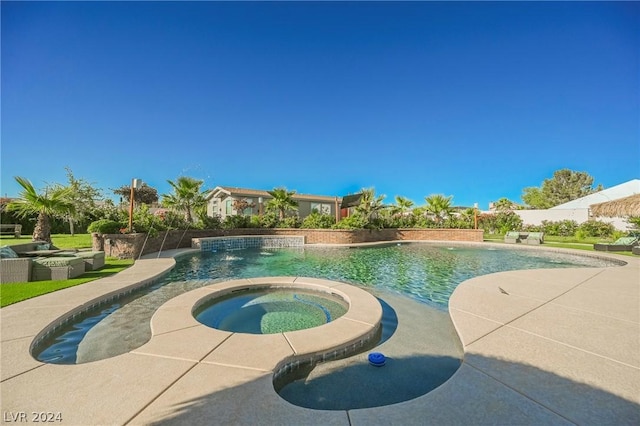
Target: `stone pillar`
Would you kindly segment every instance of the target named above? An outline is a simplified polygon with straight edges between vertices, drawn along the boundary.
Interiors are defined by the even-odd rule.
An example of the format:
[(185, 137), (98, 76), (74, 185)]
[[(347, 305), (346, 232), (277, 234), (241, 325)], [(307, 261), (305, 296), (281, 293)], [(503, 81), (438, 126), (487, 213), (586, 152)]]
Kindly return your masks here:
[(92, 238), (92, 250), (95, 251), (104, 251), (104, 238), (102, 234), (94, 233), (91, 234)]

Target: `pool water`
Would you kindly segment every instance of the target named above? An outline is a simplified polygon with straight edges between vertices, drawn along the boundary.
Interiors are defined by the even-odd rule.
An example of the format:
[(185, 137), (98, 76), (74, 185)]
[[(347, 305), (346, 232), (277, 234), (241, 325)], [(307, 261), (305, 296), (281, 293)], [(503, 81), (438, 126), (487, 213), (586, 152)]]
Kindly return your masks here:
[(488, 246), (484, 247), (449, 244), (408, 244), (377, 246), (362, 248), (299, 248), (266, 250), (252, 249), (216, 252), (200, 252), (179, 257), (175, 268), (155, 285), (123, 300), (117, 300), (111, 305), (104, 305), (78, 319), (76, 323), (68, 325), (33, 350), (34, 357), (44, 362), (67, 364), (90, 362), (129, 352), (147, 342), (151, 335), (150, 320), (157, 308), (175, 296), (197, 288), (236, 278), (247, 278), (265, 276), (305, 276), (345, 282), (408, 296), (441, 310), (446, 310), (450, 295), (461, 282), (476, 276), (508, 270), (549, 268), (618, 266), (616, 262), (598, 258), (541, 250), (531, 250)]
[(612, 261), (558, 252), (520, 249), (487, 248), (459, 245), (409, 244), (359, 248), (317, 248), (265, 250), (243, 250), (213, 253), (199, 253), (180, 260), (177, 266), (165, 280), (171, 281), (192, 280), (208, 280), (219, 276), (242, 278), (262, 276), (304, 276), (346, 282), (367, 287), (375, 287), (406, 295), (446, 310), (449, 298), (459, 283), (473, 277), (508, 270), (577, 267), (601, 267), (618, 265)]
[(204, 325), (221, 330), (233, 332), (256, 334), (272, 334), (312, 328), (328, 323), (338, 318), (346, 313), (348, 306), (345, 302), (329, 295), (324, 296), (317, 293), (287, 290), (273, 290), (253, 291), (249, 290), (226, 297), (215, 299), (198, 308), (194, 314), (195, 318)]

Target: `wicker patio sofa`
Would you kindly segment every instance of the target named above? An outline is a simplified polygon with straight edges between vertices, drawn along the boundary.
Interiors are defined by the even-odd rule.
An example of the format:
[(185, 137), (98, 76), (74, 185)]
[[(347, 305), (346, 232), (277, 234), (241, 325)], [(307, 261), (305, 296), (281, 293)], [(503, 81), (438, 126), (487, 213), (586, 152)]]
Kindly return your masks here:
[(32, 260), (27, 258), (20, 258), (16, 252), (9, 246), (2, 246), (0, 249), (0, 283), (21, 282), (25, 282), (31, 280), (31, 274)]
[(0, 261), (0, 283), (23, 282), (31, 281), (32, 275), (32, 258), (2, 258)]
[(517, 231), (510, 231), (508, 232), (507, 232), (504, 238), (504, 242), (507, 243), (517, 243), (521, 241), (520, 233)]
[(105, 264), (105, 251), (90, 251), (86, 250), (84, 251), (80, 251), (72, 252), (61, 252), (55, 256), (72, 257), (78, 257), (84, 260), (85, 266), (85, 271), (91, 271), (96, 270), (102, 268)]
[(77, 277), (85, 272), (85, 261), (81, 257), (70, 256), (62, 257), (57, 257), (36, 258), (33, 260), (32, 271), (32, 278), (34, 281), (45, 280), (65, 280)]
[(594, 250), (601, 251), (615, 252), (616, 251), (632, 251), (633, 247), (634, 247), (640, 244), (640, 238), (633, 236), (628, 236), (626, 237), (622, 237), (612, 243), (598, 243), (594, 244)]
[(10, 247), (14, 252), (18, 254), (18, 256), (24, 257), (26, 252), (30, 252), (38, 250), (50, 249), (56, 249), (55, 247), (45, 241), (33, 241), (31, 242), (11, 245)]
[(543, 243), (544, 241), (543, 237), (545, 233), (541, 232), (530, 232), (522, 242), (528, 244), (538, 245)]

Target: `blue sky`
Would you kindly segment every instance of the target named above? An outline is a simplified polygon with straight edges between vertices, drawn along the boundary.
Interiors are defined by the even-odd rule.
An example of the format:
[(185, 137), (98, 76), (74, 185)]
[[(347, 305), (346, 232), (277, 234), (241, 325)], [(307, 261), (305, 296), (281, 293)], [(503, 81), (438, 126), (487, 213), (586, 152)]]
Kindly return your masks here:
[(205, 189), (219, 185), (269, 189), (280, 186), (303, 193), (341, 196), (371, 186), (390, 200), (400, 194), (421, 205), (429, 194), (454, 195), (454, 205), (487, 205), (503, 196), (519, 203), (523, 187), (538, 186), (560, 168), (587, 172), (607, 188), (640, 176), (640, 5), (635, 2), (408, 2), (316, 2), (223, 3), (211, 2), (2, 2), (2, 70), (1, 195), (16, 196), (20, 190), (12, 176), (27, 176), (39, 189), (47, 183), (65, 183), (65, 167), (104, 190), (128, 184), (136, 176), (163, 193), (170, 191), (166, 180), (189, 176), (205, 180)]

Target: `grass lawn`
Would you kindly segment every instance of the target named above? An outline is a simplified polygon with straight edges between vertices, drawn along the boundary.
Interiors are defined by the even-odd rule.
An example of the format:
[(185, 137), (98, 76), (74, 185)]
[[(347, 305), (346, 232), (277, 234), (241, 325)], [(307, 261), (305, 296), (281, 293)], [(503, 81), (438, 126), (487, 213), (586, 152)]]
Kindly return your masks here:
[(114, 258), (107, 258), (103, 267), (98, 270), (86, 272), (79, 277), (73, 279), (52, 281), (54, 280), (26, 282), (5, 283), (0, 286), (0, 307), (2, 307), (41, 295), (62, 289), (79, 285), (115, 274), (133, 265), (134, 261), (131, 259), (126, 259), (122, 260)]
[[(51, 235), (53, 245), (61, 249), (82, 248), (92, 248), (92, 243), (91, 234), (76, 234), (72, 236), (68, 234), (53, 234)], [(17, 244), (28, 243), (32, 241), (32, 235), (24, 235), (19, 238), (15, 238), (11, 236), (0, 236), (0, 245), (13, 245)]]
[[(613, 240), (609, 239), (609, 240), (598, 237), (587, 237), (583, 239), (576, 239), (575, 237), (551, 236), (545, 236), (543, 246), (561, 248), (567, 248), (590, 251), (594, 251), (593, 244), (600, 242), (612, 242)], [(504, 243), (504, 235), (495, 235), (485, 234), (483, 241), (499, 243)], [(631, 251), (626, 251), (622, 252), (601, 252), (604, 253), (609, 253), (634, 256)]]

